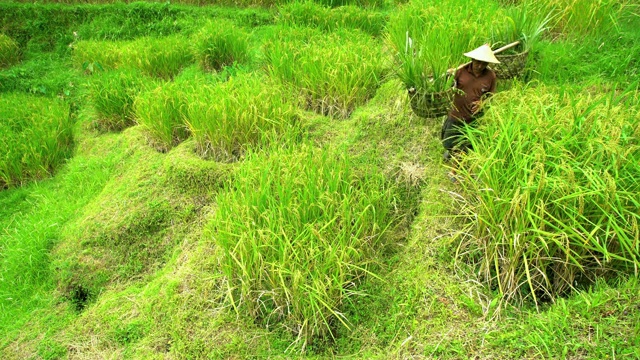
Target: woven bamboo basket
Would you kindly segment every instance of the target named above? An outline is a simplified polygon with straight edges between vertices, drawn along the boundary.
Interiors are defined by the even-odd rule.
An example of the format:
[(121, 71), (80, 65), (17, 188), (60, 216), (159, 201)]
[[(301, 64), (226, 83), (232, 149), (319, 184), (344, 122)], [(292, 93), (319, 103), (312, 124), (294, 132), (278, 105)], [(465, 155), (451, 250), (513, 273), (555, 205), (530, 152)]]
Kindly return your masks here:
[(437, 118), (446, 115), (451, 108), (452, 104), (453, 94), (453, 90), (448, 90), (436, 93), (429, 93), (415, 90), (413, 87), (407, 91), (410, 98), (411, 107), (413, 111), (417, 116), (425, 118)]
[(526, 64), (529, 52), (528, 50), (522, 52), (517, 54), (505, 55), (495, 54), (496, 58), (500, 61), (500, 64), (492, 64), (491, 66), (495, 73), (498, 79), (511, 79), (519, 76), (523, 74)]

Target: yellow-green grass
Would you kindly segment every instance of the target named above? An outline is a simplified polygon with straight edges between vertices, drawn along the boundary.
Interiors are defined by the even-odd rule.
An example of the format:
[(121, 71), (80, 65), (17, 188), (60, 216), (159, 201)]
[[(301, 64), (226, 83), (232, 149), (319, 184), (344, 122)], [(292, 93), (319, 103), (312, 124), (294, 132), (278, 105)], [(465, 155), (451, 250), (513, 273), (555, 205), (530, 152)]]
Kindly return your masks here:
[(4, 34), (0, 33), (0, 68), (8, 67), (14, 64), (18, 61), (19, 57), (18, 53), (19, 49), (16, 42), (8, 36)]
[[(178, 0), (171, 3), (179, 4), (201, 6), (206, 5), (225, 6), (248, 7), (255, 6), (266, 7), (270, 7), (290, 0)], [(44, 3), (73, 5), (80, 4), (118, 4), (122, 2), (119, 0), (89, 0), (91, 1), (83, 0), (45, 0)], [(126, 3), (134, 3), (137, 1), (126, 1)], [(17, 0), (17, 2), (28, 2), (24, 0)]]
[(372, 35), (377, 36), (382, 34), (387, 21), (388, 16), (380, 11), (368, 10), (362, 9), (354, 5), (349, 5), (333, 8), (328, 7), (312, 1), (305, 1), (301, 2), (293, 2), (282, 5), (278, 8), (278, 13), (277, 22), (284, 25), (291, 26), (304, 26), (315, 27), (325, 31), (333, 31), (342, 28), (346, 28), (359, 29)]
[(467, 235), (462, 236), (458, 250), (461, 258), (474, 264), (484, 282), (495, 289), (503, 300), (516, 303), (523, 301), (539, 302), (554, 299), (579, 286), (590, 283), (597, 277), (615, 275), (618, 271), (637, 275), (640, 262), (640, 145), (640, 109), (638, 105), (638, 92), (634, 90), (620, 94), (613, 90), (603, 93), (601, 88), (594, 93), (541, 86), (533, 87), (517, 86), (497, 96), (479, 129), (469, 131), (469, 138), (475, 149), (465, 160), (461, 169), (464, 201), (462, 209), (470, 215)]
[(155, 146), (162, 151), (168, 150), (192, 135), (196, 143), (196, 151), (205, 158), (213, 158), (220, 161), (234, 161), (240, 158), (249, 147), (266, 145), (273, 141), (287, 142), (299, 133), (299, 124), (296, 106), (292, 94), (277, 83), (273, 83), (269, 78), (255, 74), (241, 74), (222, 82), (208, 75), (182, 77), (174, 82), (167, 82), (154, 89), (141, 93), (135, 103), (136, 119), (146, 130)]
[(322, 34), (317, 35), (302, 33), (309, 39), (290, 40), (290, 35), (285, 35), (284, 40), (266, 43), (265, 50), (269, 71), (272, 76), (297, 88), (303, 99), (304, 106), (319, 113), (346, 119), (356, 107), (363, 104), (374, 95), (381, 81), (388, 64), (379, 43), (374, 41), (370, 36), (354, 30), (349, 32), (337, 32), (326, 35)]
[(189, 135), (187, 127), (185, 123), (186, 109), (186, 93), (194, 90), (194, 85), (181, 82), (165, 82), (152, 89), (142, 92), (135, 100), (135, 107), (136, 121), (145, 128), (156, 148), (160, 150), (165, 151), (176, 145), (186, 139)]
[(140, 70), (148, 75), (168, 79), (174, 77), (185, 67), (193, 62), (193, 56), (190, 50), (190, 44), (189, 39), (179, 35), (175, 35), (162, 38), (144, 37), (129, 41), (91, 41), (87, 40), (79, 41), (73, 44), (73, 56), (75, 65), (87, 70), (91, 66), (98, 65), (105, 69), (112, 69), (131, 68)]
[[(202, 6), (204, 5), (236, 7), (261, 7), (268, 8), (291, 2), (293, 0), (178, 0), (172, 3), (178, 4)], [(378, 7), (383, 6), (385, 2), (382, 0), (322, 0), (318, 2), (326, 6), (332, 6), (336, 7), (348, 5), (351, 5), (363, 7)], [(108, 4), (121, 3), (117, 0), (92, 0), (88, 1), (84, 0), (45, 0), (44, 3), (73, 4), (84, 4), (88, 3), (95, 4)], [(18, 0), (15, 2), (28, 2), (24, 0)]]
[(188, 93), (186, 98), (187, 110), (186, 123), (197, 144), (198, 153), (206, 157), (211, 157), (224, 161), (235, 160), (242, 156), (249, 147), (261, 147), (273, 142), (286, 144), (299, 134), (300, 129), (296, 106), (289, 91), (264, 76), (253, 74), (243, 74), (231, 78), (225, 82), (210, 86), (201, 86)]
[(303, 345), (317, 338), (330, 337), (337, 326), (349, 326), (350, 320), (342, 313), (341, 306), (349, 298), (360, 295), (358, 285), (365, 276), (372, 275), (386, 241), (385, 232), (393, 223), (393, 191), (380, 173), (357, 173), (353, 161), (340, 149), (318, 149), (304, 146), (296, 151), (281, 151), (267, 157), (250, 155), (245, 165), (236, 171), (236, 180), (217, 199), (218, 209), (205, 231), (225, 253), (221, 266), (230, 283), (229, 296), (238, 312), (248, 312), (259, 322), (269, 327), (283, 326), (294, 334)]
[(249, 55), (248, 34), (241, 28), (235, 25), (232, 21), (224, 19), (220, 19), (215, 21), (210, 22), (202, 28), (193, 36), (192, 43), (194, 57), (203, 70), (219, 70), (224, 66), (228, 66), (237, 63), (243, 63), (249, 59)]
[(618, 23), (622, 16), (631, 15), (632, 7), (638, 4), (632, 0), (542, 0), (535, 3), (542, 13), (552, 13), (554, 18), (551, 23), (553, 31), (562, 36), (568, 36), (573, 38), (577, 38), (587, 35), (601, 36), (610, 33), (618, 28)]
[[(165, 158), (145, 144), (143, 130), (137, 126), (120, 133), (120, 146), (127, 147), (127, 155), (121, 166), (119, 176), (112, 178), (104, 184), (100, 193), (95, 195), (65, 226), (59, 243), (53, 250), (52, 267), (56, 269), (53, 275), (57, 289), (75, 310), (81, 310), (92, 303), (104, 290), (117, 283), (127, 283), (151, 274), (160, 269), (187, 228), (184, 224), (194, 214), (195, 208), (192, 201), (180, 194), (181, 186), (168, 185), (169, 177), (185, 178), (191, 168), (190, 164), (182, 164), (178, 170), (181, 174), (172, 174), (177, 165), (171, 163), (165, 164)], [(209, 179), (215, 179), (217, 166), (203, 167), (210, 171)], [(190, 160), (190, 156), (174, 156), (173, 162)]]
[(51, 174), (71, 155), (73, 143), (72, 128), (73, 122), (70, 116), (68, 104), (60, 100), (32, 96), (20, 93), (5, 93), (0, 95), (0, 189), (13, 186), (19, 185), (27, 181), (41, 179)]
[(89, 95), (97, 116), (94, 123), (97, 128), (102, 131), (118, 131), (135, 124), (134, 100), (143, 89), (153, 86), (153, 81), (149, 79), (140, 71), (133, 69), (126, 69), (122, 70), (113, 70), (95, 73), (89, 82)]

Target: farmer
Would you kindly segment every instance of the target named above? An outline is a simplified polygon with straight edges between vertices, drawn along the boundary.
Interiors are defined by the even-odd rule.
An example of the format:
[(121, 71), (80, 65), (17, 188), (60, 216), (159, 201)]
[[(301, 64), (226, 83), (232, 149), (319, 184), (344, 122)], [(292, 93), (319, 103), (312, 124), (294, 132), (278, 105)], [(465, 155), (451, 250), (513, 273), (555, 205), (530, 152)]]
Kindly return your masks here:
[[(485, 44), (463, 55), (472, 58), (471, 63), (460, 68), (456, 72), (454, 85), (455, 91), (452, 108), (449, 112), (441, 131), (441, 138), (445, 149), (444, 156), (445, 163), (451, 160), (456, 144), (461, 152), (466, 153), (471, 146), (468, 142), (463, 139), (463, 126), (474, 124), (475, 120), (483, 115), (482, 107), (483, 101), (496, 91), (496, 75), (491, 69), (487, 68), (488, 63), (500, 63), (495, 56), (489, 45)], [(456, 173), (451, 173), (452, 181)]]

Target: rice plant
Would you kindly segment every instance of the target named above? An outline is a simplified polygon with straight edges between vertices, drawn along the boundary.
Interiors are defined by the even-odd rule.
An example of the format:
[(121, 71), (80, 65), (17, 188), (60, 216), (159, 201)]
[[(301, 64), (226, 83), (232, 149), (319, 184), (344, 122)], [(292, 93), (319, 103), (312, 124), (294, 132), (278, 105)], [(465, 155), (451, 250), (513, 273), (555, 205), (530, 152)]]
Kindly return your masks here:
[(576, 37), (587, 35), (601, 36), (610, 33), (618, 28), (618, 22), (620, 18), (629, 8), (634, 2), (630, 0), (543, 0), (536, 3), (544, 13), (552, 13), (554, 17), (552, 24), (552, 28), (554, 32), (567, 36)]
[(203, 70), (219, 70), (224, 66), (232, 65), (235, 63), (241, 63), (247, 61), (249, 57), (248, 40), (248, 36), (244, 31), (229, 20), (219, 20), (209, 23), (193, 36), (192, 46), (195, 59)]
[(354, 5), (350, 5), (332, 8), (310, 1), (294, 2), (280, 6), (278, 10), (278, 23), (289, 26), (307, 26), (316, 27), (324, 31), (332, 31), (343, 28), (358, 29), (372, 35), (377, 36), (382, 34), (387, 21), (387, 17), (384, 13), (371, 10), (364, 10)]
[(73, 56), (75, 64), (86, 69), (90, 64), (98, 64), (105, 69), (138, 69), (148, 75), (168, 79), (174, 77), (185, 67), (193, 62), (193, 57), (189, 49), (189, 43), (184, 37), (175, 35), (162, 38), (151, 38), (145, 37), (130, 41), (115, 42), (101, 41), (79, 41), (75, 43)]
[(253, 153), (236, 174), (236, 180), (217, 199), (218, 208), (213, 219), (207, 226), (208, 234), (223, 251), (222, 268), (229, 280), (231, 300), (238, 311), (249, 314), (268, 327), (279, 324), (293, 333), (304, 347), (315, 339), (333, 336), (332, 331), (339, 326), (349, 327), (349, 320), (341, 310), (342, 304), (349, 298), (359, 295), (358, 284), (367, 276), (374, 276), (375, 267), (386, 241), (385, 232), (393, 223), (393, 203), (392, 192), (381, 174), (358, 175), (351, 160), (343, 150), (318, 150), (305, 146), (296, 151), (282, 151), (266, 157)]
[(296, 107), (291, 94), (265, 77), (251, 74), (243, 74), (217, 84), (199, 86), (186, 94), (186, 125), (196, 141), (199, 153), (206, 157), (211, 157), (223, 161), (232, 161), (242, 157), (248, 146), (261, 146), (277, 140), (284, 142), (296, 135), (299, 130)]
[(464, 207), (470, 216), (469, 228), (460, 243), (459, 252), (460, 257), (477, 265), (477, 270), (487, 285), (496, 289), (505, 301), (518, 303), (524, 301), (539, 303), (565, 294), (576, 286), (590, 283), (598, 276), (623, 272), (638, 274), (640, 259), (640, 112), (636, 90), (619, 95), (617, 90), (602, 94), (543, 87), (519, 87), (497, 94), (482, 126), (468, 135), (475, 151), (469, 154), (462, 168)]
[(311, 36), (309, 40), (271, 41), (264, 47), (269, 71), (272, 76), (295, 86), (299, 91), (307, 108), (322, 114), (343, 118), (348, 117), (355, 108), (373, 96), (380, 83), (386, 66), (385, 59), (381, 54), (381, 46), (368, 36), (356, 31), (331, 33), (327, 35)]
[(327, 6), (335, 7), (350, 6), (356, 6), (368, 8), (382, 7), (385, 4), (385, 0), (317, 0), (318, 3)]
[(154, 88), (141, 92), (135, 100), (134, 106), (136, 118), (136, 122), (144, 127), (149, 135), (151, 140), (155, 147), (162, 151), (166, 151), (186, 139), (190, 135), (185, 124), (186, 106), (186, 91), (194, 91), (187, 88), (186, 82), (165, 82)]
[(137, 95), (147, 86), (151, 86), (151, 80), (146, 79), (140, 71), (132, 70), (115, 70), (96, 73), (91, 79), (88, 86), (90, 99), (97, 114), (97, 118), (95, 124), (98, 129), (104, 131), (119, 131), (135, 123), (134, 101)]
[(72, 120), (69, 114), (69, 106), (58, 99), (51, 99), (31, 96), (20, 93), (5, 93), (0, 95), (0, 189), (19, 185), (27, 181), (41, 179), (53, 173), (58, 166), (71, 155), (73, 142), (72, 133)]
[(1, 33), (0, 34), (0, 68), (8, 67), (14, 64), (18, 61), (19, 55), (18, 53), (19, 49), (15, 41), (9, 37)]

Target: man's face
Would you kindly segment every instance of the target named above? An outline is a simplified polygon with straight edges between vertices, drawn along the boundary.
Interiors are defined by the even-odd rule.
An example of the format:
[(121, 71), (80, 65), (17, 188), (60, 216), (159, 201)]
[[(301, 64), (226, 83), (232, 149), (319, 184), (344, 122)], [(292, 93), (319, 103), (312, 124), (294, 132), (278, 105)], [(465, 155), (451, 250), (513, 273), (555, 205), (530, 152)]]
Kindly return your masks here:
[(488, 63), (486, 62), (474, 59), (472, 59), (472, 67), (475, 72), (480, 72), (484, 71), (487, 66)]

